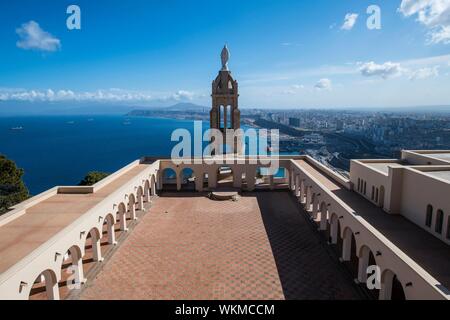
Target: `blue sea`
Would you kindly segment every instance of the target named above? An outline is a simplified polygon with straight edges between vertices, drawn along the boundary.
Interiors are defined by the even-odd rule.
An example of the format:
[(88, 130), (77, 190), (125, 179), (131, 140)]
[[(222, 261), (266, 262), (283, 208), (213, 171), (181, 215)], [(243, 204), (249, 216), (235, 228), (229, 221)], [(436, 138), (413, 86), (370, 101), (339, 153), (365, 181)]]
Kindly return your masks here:
[[(24, 180), (31, 194), (35, 195), (57, 185), (71, 185), (78, 184), (88, 171), (98, 171), (113, 172), (133, 161), (143, 156), (170, 156), (172, 148), (177, 142), (171, 142), (171, 133), (178, 128), (185, 128), (193, 132), (193, 121), (148, 118), (142, 117), (106, 116), (40, 116), (18, 117), (0, 117), (0, 153), (15, 161), (17, 165), (25, 170)], [(204, 123), (204, 131), (208, 128), (210, 124)], [(11, 130), (21, 126), (22, 130)]]
[[(24, 169), (24, 180), (31, 194), (35, 195), (57, 185), (77, 185), (89, 171), (100, 171), (112, 173), (133, 161), (145, 156), (170, 156), (173, 148), (179, 141), (171, 141), (172, 132), (177, 129), (188, 129), (193, 137), (194, 127), (194, 122), (190, 120), (184, 120), (138, 117), (127, 117), (118, 115), (102, 116), (42, 116), (0, 117), (0, 154), (4, 154), (10, 159), (16, 162), (17, 166)], [(202, 127), (205, 132), (209, 127), (209, 123), (203, 122)], [(281, 168), (276, 176), (283, 176), (284, 172)], [(208, 143), (204, 142), (202, 147), (206, 147)], [(192, 144), (192, 152), (195, 152)]]

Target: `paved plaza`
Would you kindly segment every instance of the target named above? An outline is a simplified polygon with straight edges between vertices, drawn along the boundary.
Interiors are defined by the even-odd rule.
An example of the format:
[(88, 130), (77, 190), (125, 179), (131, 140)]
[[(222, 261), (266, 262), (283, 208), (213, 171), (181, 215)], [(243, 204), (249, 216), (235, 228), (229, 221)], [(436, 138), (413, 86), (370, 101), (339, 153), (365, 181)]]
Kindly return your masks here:
[(289, 193), (281, 192), (246, 193), (236, 201), (212, 201), (203, 194), (189, 193), (165, 193), (154, 201), (153, 206), (134, 229), (96, 276), (88, 282), (81, 294), (80, 299), (278, 299), (356, 299), (360, 298), (351, 280), (327, 248)]

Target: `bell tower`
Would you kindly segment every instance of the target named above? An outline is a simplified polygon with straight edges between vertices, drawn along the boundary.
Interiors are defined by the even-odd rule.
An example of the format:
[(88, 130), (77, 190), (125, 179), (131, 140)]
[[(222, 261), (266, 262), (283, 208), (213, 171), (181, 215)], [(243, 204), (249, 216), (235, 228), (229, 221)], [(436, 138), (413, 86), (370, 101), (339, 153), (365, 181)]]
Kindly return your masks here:
[[(227, 146), (227, 130), (231, 129), (235, 130), (240, 129), (240, 111), (238, 107), (238, 84), (232, 76), (228, 68), (228, 63), (230, 55), (229, 50), (225, 44), (221, 54), (222, 68), (212, 84), (212, 108), (210, 112), (210, 129), (218, 129), (222, 132), (224, 140), (223, 143), (223, 154), (230, 153), (230, 146)], [(241, 144), (240, 139), (233, 139), (233, 153), (241, 153)]]

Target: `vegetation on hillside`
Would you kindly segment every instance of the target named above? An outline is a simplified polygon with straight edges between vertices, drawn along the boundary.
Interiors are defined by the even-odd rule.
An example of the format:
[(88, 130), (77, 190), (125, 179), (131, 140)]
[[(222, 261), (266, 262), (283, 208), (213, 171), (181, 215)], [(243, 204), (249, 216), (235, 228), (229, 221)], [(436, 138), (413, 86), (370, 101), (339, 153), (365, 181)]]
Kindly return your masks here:
[(0, 214), (5, 213), (8, 209), (17, 204), (25, 200), (29, 197), (29, 192), (22, 179), (24, 173), (23, 169), (17, 168), (16, 164), (11, 160), (7, 159), (5, 156), (0, 154)]
[(109, 175), (109, 173), (94, 171), (93, 172), (89, 172), (79, 184), (79, 186), (91, 186), (100, 181)]

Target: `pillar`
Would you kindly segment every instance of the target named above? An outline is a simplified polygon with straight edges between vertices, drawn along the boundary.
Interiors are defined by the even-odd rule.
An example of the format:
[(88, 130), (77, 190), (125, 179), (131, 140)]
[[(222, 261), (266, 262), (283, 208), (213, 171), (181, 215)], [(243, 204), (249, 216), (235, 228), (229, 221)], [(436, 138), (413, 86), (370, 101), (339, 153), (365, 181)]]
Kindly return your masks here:
[(72, 280), (72, 284), (76, 286), (77, 286), (77, 290), (81, 284), (82, 284), (86, 283), (86, 279), (84, 277), (84, 272), (82, 262), (82, 258), (79, 252), (73, 246), (70, 250), (70, 255), (72, 262), (72, 270), (74, 271), (75, 279)]
[(326, 205), (323, 205), (321, 209), (320, 216), (320, 225), (319, 229), (323, 231), (327, 229), (327, 209)]
[(358, 259), (358, 281), (361, 283), (365, 283), (367, 280), (367, 269), (369, 265), (369, 250), (365, 248), (366, 249), (361, 250), (361, 253), (359, 258)]
[(178, 174), (177, 172), (176, 175), (176, 185), (177, 191), (180, 191), (181, 189), (181, 177), (182, 173)]
[(379, 300), (391, 300), (392, 296), (392, 289), (394, 276), (393, 272), (389, 271), (386, 271), (382, 276), (381, 288), (379, 292)]
[(45, 278), (45, 282), (47, 297), (50, 300), (60, 300), (59, 291), (59, 287), (58, 283), (51, 273), (47, 270), (46, 273), (44, 277)]
[(93, 231), (92, 233), (91, 231), (91, 238), (93, 254), (93, 260), (99, 262), (103, 261), (102, 255), (101, 252), (101, 243), (100, 239), (97, 234)]
[(352, 237), (352, 233), (347, 229), (344, 233), (343, 243), (342, 252), (342, 260), (345, 261), (350, 261), (351, 259), (351, 253)]
[(111, 219), (107, 219), (107, 223), (108, 237), (108, 243), (112, 245), (116, 245), (117, 243), (115, 239), (115, 230), (114, 226), (113, 219), (109, 218)]
[(246, 172), (247, 189), (252, 192), (255, 188), (256, 170), (256, 168), (254, 167), (249, 167)]
[(270, 190), (274, 190), (274, 177), (271, 173), (269, 176), (269, 186)]
[(126, 213), (122, 210), (124, 209), (120, 208), (118, 213), (120, 218), (120, 230), (125, 232), (128, 231), (126, 219)]
[(304, 188), (306, 189), (306, 211), (311, 211), (311, 203), (312, 191), (311, 187), (307, 186), (309, 187)]

